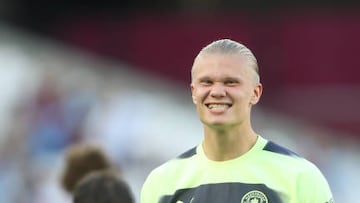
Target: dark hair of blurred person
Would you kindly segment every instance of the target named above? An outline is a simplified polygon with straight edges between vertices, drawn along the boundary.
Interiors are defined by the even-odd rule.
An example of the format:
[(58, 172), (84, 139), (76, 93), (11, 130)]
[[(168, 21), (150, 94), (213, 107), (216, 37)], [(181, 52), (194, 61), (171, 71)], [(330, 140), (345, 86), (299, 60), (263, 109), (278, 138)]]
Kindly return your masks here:
[(134, 203), (131, 191), (126, 181), (115, 175), (117, 174), (110, 171), (105, 170), (103, 171), (99, 171), (91, 173), (85, 176), (75, 187), (73, 193), (73, 203)]
[(61, 179), (62, 186), (67, 192), (72, 193), (74, 189), (76, 184), (86, 175), (92, 172), (99, 170), (104, 170), (113, 168), (112, 164), (104, 152), (99, 147), (91, 145), (83, 144), (76, 144), (71, 146), (70, 146), (66, 152), (65, 157), (65, 168), (63, 172), (62, 181)]

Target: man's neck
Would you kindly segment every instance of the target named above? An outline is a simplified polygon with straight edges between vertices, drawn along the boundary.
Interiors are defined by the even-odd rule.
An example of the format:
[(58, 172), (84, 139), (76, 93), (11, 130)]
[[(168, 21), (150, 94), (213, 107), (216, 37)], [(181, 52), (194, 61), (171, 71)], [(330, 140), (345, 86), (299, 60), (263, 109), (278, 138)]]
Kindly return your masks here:
[(205, 135), (204, 140), (202, 144), (204, 151), (205, 155), (211, 160), (216, 161), (224, 161), (233, 159), (238, 157), (244, 154), (248, 151), (255, 145), (257, 139), (257, 135), (251, 128), (243, 129), (237, 129), (237, 128), (222, 130), (217, 129), (213, 129), (205, 127), (205, 132), (204, 130)]

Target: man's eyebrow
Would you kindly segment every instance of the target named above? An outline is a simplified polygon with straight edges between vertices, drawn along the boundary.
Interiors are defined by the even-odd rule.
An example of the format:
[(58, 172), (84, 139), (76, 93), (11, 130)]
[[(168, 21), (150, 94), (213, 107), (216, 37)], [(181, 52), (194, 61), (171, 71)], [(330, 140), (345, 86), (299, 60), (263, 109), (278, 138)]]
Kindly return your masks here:
[[(224, 81), (229, 80), (242, 81), (242, 78), (238, 77), (228, 76), (222, 79)], [(207, 80), (211, 80), (214, 78), (207, 76), (204, 76), (200, 77), (196, 80), (201, 81)]]
[(199, 81), (206, 80), (211, 80), (211, 77), (207, 76), (203, 76), (198, 78)]
[(223, 78), (226, 80), (241, 80), (241, 78), (237, 77), (228, 76), (228, 77)]

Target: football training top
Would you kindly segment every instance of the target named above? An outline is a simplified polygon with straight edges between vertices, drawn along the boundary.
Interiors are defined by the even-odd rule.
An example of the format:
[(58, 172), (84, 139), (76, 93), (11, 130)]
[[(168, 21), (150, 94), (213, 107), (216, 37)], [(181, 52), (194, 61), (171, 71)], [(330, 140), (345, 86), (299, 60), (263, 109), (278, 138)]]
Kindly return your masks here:
[(322, 173), (314, 164), (299, 156), (289, 150), (263, 138), (259, 135), (256, 143), (250, 150), (241, 156), (231, 160), (218, 162), (210, 160), (205, 156), (202, 145), (199, 145), (181, 155), (175, 159), (170, 160), (152, 171), (147, 178), (143, 186), (141, 193), (141, 203), (333, 203), (332, 194), (328, 184)]

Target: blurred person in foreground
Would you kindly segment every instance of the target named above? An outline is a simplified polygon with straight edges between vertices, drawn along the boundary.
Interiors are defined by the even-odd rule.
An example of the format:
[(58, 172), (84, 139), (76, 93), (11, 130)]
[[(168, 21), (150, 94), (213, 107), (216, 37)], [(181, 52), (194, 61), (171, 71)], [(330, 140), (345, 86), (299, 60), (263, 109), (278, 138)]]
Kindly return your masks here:
[(110, 171), (104, 170), (90, 173), (80, 180), (73, 190), (73, 203), (132, 203), (134, 202), (130, 188), (127, 183), (127, 182)]
[(100, 147), (92, 145), (80, 143), (76, 144), (72, 145), (67, 149), (65, 156), (65, 168), (64, 168), (61, 181), (63, 189), (71, 195), (75, 187), (80, 180), (88, 174), (95, 171), (104, 170), (115, 170), (113, 165), (107, 156)]
[(141, 203), (147, 203), (255, 203), (330, 203), (334, 202), (327, 180), (315, 165), (291, 151), (257, 134), (252, 127), (251, 120), (251, 109), (260, 99), (263, 89), (260, 79), (256, 57), (248, 48), (237, 42), (227, 39), (223, 39), (211, 43), (202, 49), (195, 59), (191, 71), (192, 80), (191, 85), (192, 100), (196, 107), (198, 115), (203, 125), (204, 138), (201, 144), (162, 165), (151, 172), (144, 183), (141, 193)]

